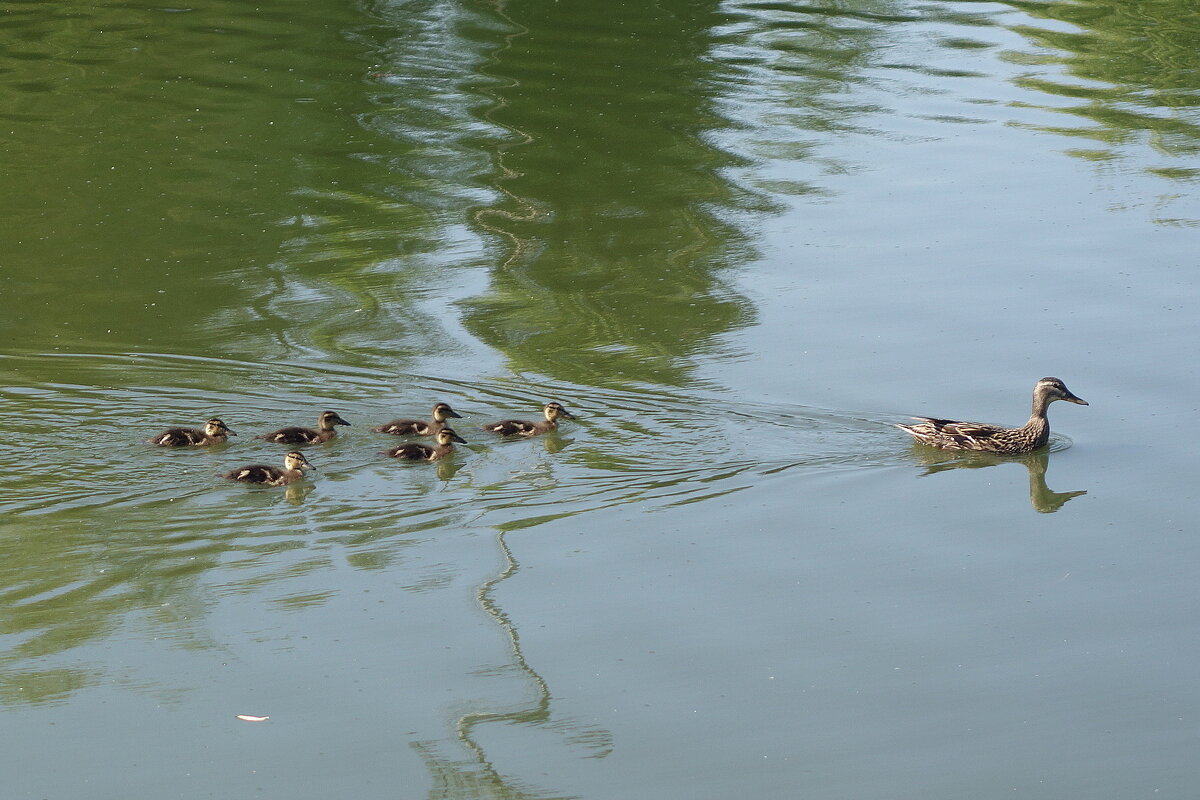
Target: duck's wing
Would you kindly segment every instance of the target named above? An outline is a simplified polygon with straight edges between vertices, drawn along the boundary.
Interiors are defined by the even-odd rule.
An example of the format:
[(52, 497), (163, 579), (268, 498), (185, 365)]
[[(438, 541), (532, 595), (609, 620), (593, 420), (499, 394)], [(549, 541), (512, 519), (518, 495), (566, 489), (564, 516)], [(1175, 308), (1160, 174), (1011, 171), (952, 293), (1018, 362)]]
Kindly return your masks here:
[(406, 443), (390, 450), (383, 451), (383, 454), (391, 457), (412, 460), (422, 460), (427, 459), (434, 453), (434, 448), (428, 445), (417, 443)]
[(159, 446), (182, 446), (202, 444), (205, 440), (204, 432), (196, 429), (184, 428), (174, 428), (166, 431), (148, 440), (149, 443)]
[(384, 433), (394, 435), (429, 435), (433, 432), (429, 423), (419, 420), (394, 420), (390, 422), (371, 429), (375, 432)]
[(984, 423), (957, 421), (936, 418), (913, 417), (922, 422), (914, 425), (896, 425), (919, 441), (938, 447), (955, 449), (990, 450), (992, 442), (1003, 438), (1008, 430), (1001, 426)]
[(534, 423), (520, 420), (506, 420), (493, 423), (483, 426), (484, 430), (502, 435), (530, 435), (537, 432), (538, 428)]
[(255, 437), (257, 439), (278, 443), (297, 444), (315, 443), (320, 441), (320, 437), (317, 431), (301, 427), (286, 427), (273, 432)]
[(282, 479), (283, 471), (277, 468), (265, 465), (251, 465), (232, 470), (222, 476), (231, 480), (250, 483), (272, 483)]

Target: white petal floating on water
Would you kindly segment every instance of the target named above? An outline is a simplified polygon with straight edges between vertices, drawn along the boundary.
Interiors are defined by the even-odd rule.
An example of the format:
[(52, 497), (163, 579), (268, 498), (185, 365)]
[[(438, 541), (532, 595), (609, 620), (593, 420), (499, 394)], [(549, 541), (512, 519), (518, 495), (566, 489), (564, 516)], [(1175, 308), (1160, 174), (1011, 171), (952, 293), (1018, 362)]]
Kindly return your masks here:
[(260, 722), (269, 720), (270, 716), (258, 716), (252, 715), (240, 714), (235, 717), (240, 720), (254, 722)]

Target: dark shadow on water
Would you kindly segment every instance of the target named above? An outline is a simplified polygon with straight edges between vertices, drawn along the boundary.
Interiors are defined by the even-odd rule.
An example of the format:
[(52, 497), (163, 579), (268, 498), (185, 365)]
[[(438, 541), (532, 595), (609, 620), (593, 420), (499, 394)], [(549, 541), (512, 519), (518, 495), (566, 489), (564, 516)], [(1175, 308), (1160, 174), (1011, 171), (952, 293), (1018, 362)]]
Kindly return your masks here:
[(1086, 494), (1086, 490), (1056, 492), (1050, 489), (1046, 482), (1046, 474), (1053, 445), (1023, 456), (1003, 456), (985, 453), (945, 451), (914, 443), (912, 449), (918, 461), (926, 467), (921, 476), (928, 476), (954, 469), (977, 469), (997, 466), (1010, 463), (1020, 463), (1028, 470), (1030, 503), (1034, 510), (1040, 513), (1052, 513), (1057, 511), (1071, 499)]

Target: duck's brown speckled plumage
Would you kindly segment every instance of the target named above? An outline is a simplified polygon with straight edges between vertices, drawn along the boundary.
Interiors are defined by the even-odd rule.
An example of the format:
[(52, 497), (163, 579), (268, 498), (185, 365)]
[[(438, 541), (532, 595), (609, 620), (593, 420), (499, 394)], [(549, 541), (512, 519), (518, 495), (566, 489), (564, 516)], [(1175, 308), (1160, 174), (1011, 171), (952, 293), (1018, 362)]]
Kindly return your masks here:
[(351, 425), (335, 412), (331, 411), (324, 411), (318, 419), (318, 426), (317, 430), (300, 427), (286, 427), (267, 434), (260, 435), (254, 438), (276, 443), (293, 444), (312, 444), (326, 442), (336, 437), (336, 425)]
[(393, 458), (412, 460), (437, 461), (452, 452), (454, 442), (467, 443), (452, 428), (444, 427), (436, 433), (436, 446), (413, 442), (405, 443), (381, 453)]
[(203, 430), (192, 428), (172, 428), (146, 441), (157, 446), (169, 447), (192, 446), (207, 446), (226, 442), (228, 436), (237, 435), (222, 421), (216, 417), (207, 421)]
[(226, 472), (222, 477), (235, 481), (275, 486), (280, 486), (293, 483), (302, 479), (305, 471), (315, 469), (307, 460), (303, 454), (297, 451), (292, 451), (285, 456), (283, 469), (265, 465), (250, 465)]
[(1038, 381), (1034, 388), (1032, 412), (1028, 421), (1021, 427), (1011, 428), (986, 423), (964, 422), (924, 417), (915, 418), (924, 421), (918, 424), (897, 426), (911, 435), (919, 442), (942, 449), (979, 451), (1008, 455), (1028, 453), (1045, 445), (1049, 439), (1050, 429), (1047, 417), (1047, 409), (1050, 403), (1061, 400), (1082, 405), (1089, 404), (1072, 393), (1059, 378), (1047, 377)]
[(398, 419), (371, 429), (376, 432), (400, 436), (406, 435), (425, 436), (433, 436), (446, 427), (445, 422), (447, 418), (462, 418), (449, 405), (443, 402), (439, 402), (433, 407), (432, 416), (432, 422), (409, 419)]
[(545, 419), (541, 421), (533, 422), (521, 420), (507, 420), (493, 423), (483, 426), (484, 430), (505, 436), (535, 436), (556, 429), (558, 425), (557, 421), (560, 417), (568, 419), (576, 419), (573, 415), (557, 402), (551, 402), (544, 406), (543, 411)]

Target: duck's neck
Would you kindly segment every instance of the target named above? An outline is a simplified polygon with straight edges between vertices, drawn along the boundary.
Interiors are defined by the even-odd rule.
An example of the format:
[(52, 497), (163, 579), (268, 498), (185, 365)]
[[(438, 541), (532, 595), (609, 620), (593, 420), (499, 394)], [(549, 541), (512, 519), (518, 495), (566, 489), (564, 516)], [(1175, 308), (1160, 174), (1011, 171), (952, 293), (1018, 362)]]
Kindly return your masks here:
[(1048, 438), (1049, 430), (1049, 424), (1043, 409), (1042, 415), (1033, 414), (1022, 429), (1032, 434), (1036, 440), (1044, 441)]
[(1031, 424), (1036, 419), (1046, 420), (1047, 414), (1047, 410), (1051, 400), (1046, 394), (1038, 392), (1033, 395), (1032, 410), (1030, 420)]
[(1047, 417), (1047, 409), (1050, 401), (1042, 394), (1034, 394), (1031, 416), (1022, 429), (1031, 437), (1035, 447), (1039, 447), (1048, 441), (1050, 428)]

